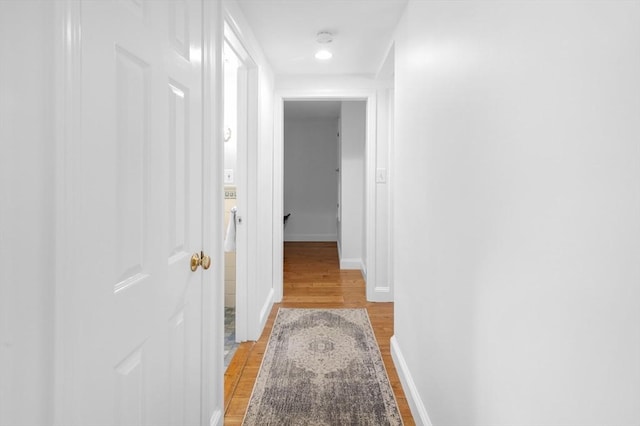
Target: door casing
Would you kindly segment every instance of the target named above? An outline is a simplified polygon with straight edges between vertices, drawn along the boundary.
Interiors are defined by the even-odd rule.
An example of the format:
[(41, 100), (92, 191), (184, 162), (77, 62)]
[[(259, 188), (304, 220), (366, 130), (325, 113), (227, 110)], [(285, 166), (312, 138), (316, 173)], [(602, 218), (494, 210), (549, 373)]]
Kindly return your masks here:
[(235, 22), (228, 13), (224, 20), (224, 42), (238, 58), (240, 65), (238, 70), (237, 129), (237, 161), (235, 174), (237, 203), (236, 254), (236, 341), (245, 341), (258, 338), (251, 332), (259, 326), (253, 322), (251, 295), (256, 282), (256, 267), (254, 261), (256, 254), (257, 195), (253, 183), (256, 179), (257, 161), (257, 134), (258, 118), (257, 114), (258, 96), (257, 87), (258, 73), (257, 66), (242, 41), (239, 30), (235, 26)]
[(274, 152), (273, 156), (274, 184), (273, 258), (273, 271), (274, 301), (281, 302), (283, 295), (283, 256), (284, 228), (282, 218), (284, 213), (283, 209), (284, 159), (284, 101), (338, 100), (349, 101), (366, 101), (365, 181), (365, 220), (366, 248), (365, 263), (367, 271), (366, 284), (366, 296), (368, 301), (383, 301), (385, 296), (380, 297), (376, 292), (375, 242), (376, 204), (376, 182), (375, 177), (376, 143), (377, 95), (376, 89), (334, 89), (330, 90), (310, 88), (311, 89), (289, 89), (276, 91), (274, 113)]

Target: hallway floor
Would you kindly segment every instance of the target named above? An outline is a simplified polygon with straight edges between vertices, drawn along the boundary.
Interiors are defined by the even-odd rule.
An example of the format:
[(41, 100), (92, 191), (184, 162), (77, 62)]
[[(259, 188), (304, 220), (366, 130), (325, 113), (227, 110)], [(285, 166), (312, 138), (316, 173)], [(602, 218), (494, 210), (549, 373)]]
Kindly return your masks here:
[(365, 284), (360, 271), (341, 271), (339, 267), (336, 244), (331, 242), (325, 243), (289, 242), (284, 245), (284, 295), (282, 303), (274, 305), (262, 335), (257, 342), (248, 342), (240, 344), (225, 374), (224, 388), (225, 392), (225, 425), (240, 425), (247, 407), (276, 314), (279, 307), (306, 308), (350, 308), (363, 307), (367, 309), (398, 404), (405, 426), (414, 425), (406, 398), (403, 392), (390, 354), (390, 339), (393, 334), (393, 303), (370, 303), (365, 300)]

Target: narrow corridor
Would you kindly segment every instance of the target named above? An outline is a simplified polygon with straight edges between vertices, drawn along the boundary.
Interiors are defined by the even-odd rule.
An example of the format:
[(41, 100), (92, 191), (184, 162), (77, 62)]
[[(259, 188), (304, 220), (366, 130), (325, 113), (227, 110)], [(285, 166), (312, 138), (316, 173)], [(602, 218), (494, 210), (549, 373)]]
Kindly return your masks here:
[(398, 404), (405, 425), (415, 425), (391, 358), (389, 341), (393, 333), (393, 303), (367, 303), (365, 296), (365, 283), (359, 270), (339, 270), (337, 248), (334, 242), (311, 243), (307, 242), (286, 242), (284, 248), (284, 297), (282, 303), (274, 305), (262, 335), (257, 342), (241, 343), (225, 375), (225, 425), (240, 425), (247, 407), (276, 314), (279, 307), (308, 308), (352, 308), (363, 307), (367, 309)]

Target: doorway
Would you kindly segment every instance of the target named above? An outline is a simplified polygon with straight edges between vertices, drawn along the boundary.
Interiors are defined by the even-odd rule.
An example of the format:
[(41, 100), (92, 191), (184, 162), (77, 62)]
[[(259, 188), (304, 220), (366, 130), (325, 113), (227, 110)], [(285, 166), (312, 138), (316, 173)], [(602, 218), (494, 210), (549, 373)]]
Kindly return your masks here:
[(360, 270), (366, 278), (365, 187), (366, 129), (366, 100), (293, 100), (284, 102), (284, 207), (285, 215), (284, 242), (336, 242), (340, 270)]
[[(274, 224), (274, 280), (275, 300), (283, 300), (283, 244), (293, 230), (296, 213), (284, 210), (290, 206), (285, 200), (285, 163), (286, 159), (285, 146), (285, 105), (289, 102), (298, 102), (300, 106), (305, 102), (337, 101), (341, 103), (340, 128), (345, 129), (343, 112), (356, 110), (362, 121), (358, 131), (359, 135), (357, 166), (353, 167), (351, 154), (355, 153), (346, 147), (343, 134), (332, 142), (341, 148), (337, 167), (333, 166), (334, 179), (336, 191), (340, 193), (339, 202), (337, 193), (333, 213), (333, 219), (335, 226), (335, 240), (340, 249), (341, 269), (361, 269), (366, 282), (367, 299), (371, 301), (382, 301), (376, 286), (376, 182), (375, 177), (376, 143), (376, 125), (377, 103), (375, 90), (313, 90), (289, 89), (276, 93), (276, 120), (274, 154), (274, 183), (276, 190), (274, 194), (275, 214), (287, 215), (291, 213), (287, 227), (291, 224), (291, 229), (286, 229), (284, 224)], [(345, 215), (345, 201), (357, 206), (356, 211)], [(353, 241), (355, 246), (350, 246), (345, 253), (343, 244), (346, 240)], [(344, 230), (353, 231), (358, 235), (346, 237), (342, 234)], [(355, 193), (345, 187), (347, 183), (358, 188)], [(347, 218), (352, 221), (351, 225), (344, 223)], [(282, 210), (277, 212), (278, 206), (282, 206)]]
[(338, 241), (339, 205), (339, 144), (341, 101), (337, 100), (325, 101), (285, 101), (284, 106), (284, 169), (284, 241), (333, 242)]
[(225, 339), (228, 343), (225, 349), (225, 367), (231, 361), (234, 344), (249, 340), (250, 321), (249, 272), (254, 265), (250, 264), (249, 253), (254, 245), (255, 224), (250, 219), (255, 216), (255, 194), (250, 180), (254, 166), (256, 143), (257, 111), (257, 66), (231, 26), (225, 21), (223, 50), (224, 132), (224, 188), (223, 192), (225, 216), (225, 308), (226, 318)]
[(224, 367), (227, 368), (237, 348), (239, 341), (236, 331), (237, 299), (237, 281), (238, 273), (237, 269), (238, 225), (238, 192), (239, 188), (238, 181), (242, 182), (239, 172), (238, 153), (238, 146), (239, 84), (238, 77), (242, 63), (229, 44), (225, 42), (223, 48), (223, 59), (224, 105), (223, 109), (224, 121), (223, 149), (224, 155), (224, 235), (224, 325)]

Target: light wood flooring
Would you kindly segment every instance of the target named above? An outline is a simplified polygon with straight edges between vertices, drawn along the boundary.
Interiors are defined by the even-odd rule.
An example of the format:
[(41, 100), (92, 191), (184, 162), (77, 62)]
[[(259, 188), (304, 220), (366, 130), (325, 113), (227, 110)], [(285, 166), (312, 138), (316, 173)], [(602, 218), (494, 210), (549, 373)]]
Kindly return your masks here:
[(407, 401), (400, 384), (390, 353), (390, 339), (393, 334), (393, 303), (367, 303), (365, 295), (365, 284), (360, 271), (340, 271), (338, 261), (336, 243), (306, 243), (291, 242), (284, 245), (284, 295), (282, 303), (274, 305), (262, 335), (257, 342), (247, 342), (240, 345), (226, 372), (224, 381), (225, 403), (224, 425), (241, 425), (262, 360), (277, 311), (279, 307), (306, 308), (352, 308), (363, 307), (367, 309), (393, 390), (405, 425), (415, 425)]

